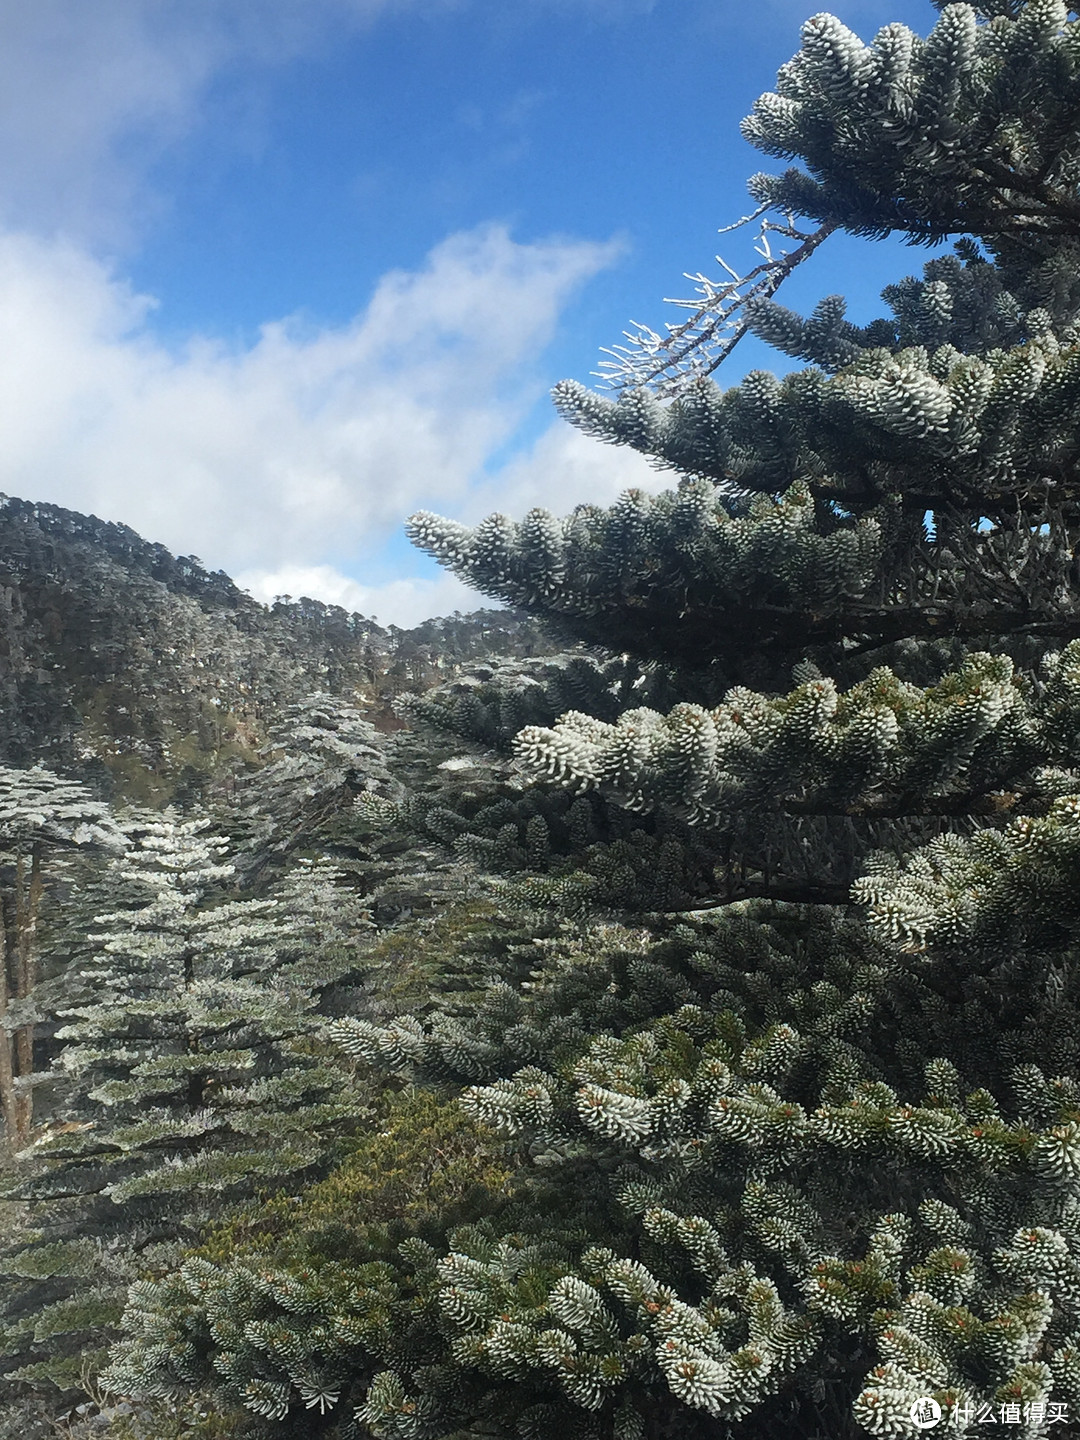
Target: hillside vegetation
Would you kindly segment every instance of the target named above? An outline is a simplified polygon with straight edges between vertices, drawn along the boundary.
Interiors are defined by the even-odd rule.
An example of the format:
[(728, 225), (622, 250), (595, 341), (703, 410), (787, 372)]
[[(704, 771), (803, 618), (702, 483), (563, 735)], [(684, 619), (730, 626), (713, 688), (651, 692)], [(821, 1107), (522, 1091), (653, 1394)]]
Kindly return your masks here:
[(314, 600), (282, 597), (267, 608), (240, 590), (223, 572), (209, 573), (195, 557), (176, 557), (127, 528), (53, 506), (0, 496), (0, 761), (21, 767), (42, 761), (86, 780), (99, 794), (160, 804), (198, 791), (212, 775), (255, 759), (279, 708), (317, 690), (375, 701), (376, 716), (385, 724), (395, 695), (445, 679), (468, 660), (491, 655), (527, 655), (551, 649), (535, 622), (503, 609), (431, 621), (410, 630), (380, 627), (375, 621)]

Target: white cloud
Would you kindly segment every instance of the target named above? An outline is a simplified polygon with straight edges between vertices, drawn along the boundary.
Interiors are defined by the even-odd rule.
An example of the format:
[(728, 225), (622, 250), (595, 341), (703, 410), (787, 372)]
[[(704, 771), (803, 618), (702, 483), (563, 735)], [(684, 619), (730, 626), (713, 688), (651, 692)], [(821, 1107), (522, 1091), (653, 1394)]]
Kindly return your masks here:
[(678, 481), (671, 471), (656, 470), (639, 452), (603, 444), (562, 422), (555, 422), (528, 451), (511, 459), (494, 475), (472, 487), (459, 513), (471, 523), (494, 510), (519, 518), (532, 508), (542, 508), (561, 516), (581, 502), (609, 506), (629, 487), (655, 492), (672, 487)]
[(271, 604), (278, 596), (309, 597), (376, 619), (383, 625), (395, 624), (403, 628), (414, 626), (429, 618), (449, 615), (456, 611), (467, 613), (482, 608), (497, 608), (497, 603), (477, 593), (449, 573), (432, 578), (408, 577), (372, 586), (362, 584), (330, 566), (285, 566), (275, 571), (253, 571), (236, 576), (237, 583), (263, 604)]
[(238, 585), (264, 604), (269, 604), (279, 597), (297, 598), (301, 597), (316, 598), (330, 605), (338, 605), (350, 611), (367, 614), (364, 603), (369, 592), (364, 586), (329, 565), (285, 565), (273, 570), (255, 570), (240, 573), (233, 577)]
[[(519, 519), (532, 508), (543, 508), (561, 516), (580, 503), (610, 504), (632, 486), (656, 492), (676, 483), (671, 472), (658, 471), (636, 452), (603, 445), (561, 422), (555, 422), (527, 451), (512, 458), (493, 475), (470, 487), (457, 506), (449, 507), (456, 517), (471, 523), (496, 510)], [(281, 595), (306, 596), (406, 628), (430, 617), (498, 605), (448, 573), (432, 578), (407, 577), (378, 585), (366, 585), (329, 565), (283, 565), (272, 570), (254, 569), (235, 575), (237, 583), (266, 605)]]
[[(422, 270), (384, 275), (366, 309), (346, 326), (311, 330), (290, 319), (267, 325), (251, 348), (231, 350), (207, 337), (174, 354), (161, 345), (148, 325), (154, 302), (135, 293), (74, 245), (0, 236), (0, 490), (121, 521), (179, 553), (196, 553), (209, 565), (257, 577), (304, 571), (312, 581), (308, 592), (336, 603), (341, 567), (371, 551), (419, 505), (471, 517), (493, 507), (520, 513), (539, 502), (561, 510), (582, 499), (608, 500), (629, 484), (663, 483), (637, 456), (587, 441), (561, 424), (493, 477), (484, 472), (543, 390), (536, 362), (572, 293), (618, 255), (617, 245), (562, 239), (522, 245), (493, 225), (452, 236), (434, 249)], [(391, 607), (444, 592), (411, 582), (406, 589), (385, 588), (377, 614), (397, 621)], [(300, 593), (296, 580), (275, 580), (275, 593)]]

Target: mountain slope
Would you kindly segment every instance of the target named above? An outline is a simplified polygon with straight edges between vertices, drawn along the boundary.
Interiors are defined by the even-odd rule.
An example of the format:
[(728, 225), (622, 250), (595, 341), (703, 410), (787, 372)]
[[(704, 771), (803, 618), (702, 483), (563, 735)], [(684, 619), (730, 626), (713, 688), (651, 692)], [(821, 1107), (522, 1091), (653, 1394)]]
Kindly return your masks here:
[(58, 507), (0, 496), (0, 763), (24, 767), (38, 761), (88, 780), (99, 792), (154, 803), (187, 798), (225, 765), (253, 760), (269, 723), (281, 706), (317, 689), (375, 701), (386, 723), (392, 723), (386, 703), (394, 694), (446, 678), (459, 664), (483, 655), (543, 653), (553, 648), (534, 621), (509, 611), (485, 611), (400, 630), (307, 598), (262, 607), (221, 572), (208, 572), (195, 557), (177, 557), (128, 528)]

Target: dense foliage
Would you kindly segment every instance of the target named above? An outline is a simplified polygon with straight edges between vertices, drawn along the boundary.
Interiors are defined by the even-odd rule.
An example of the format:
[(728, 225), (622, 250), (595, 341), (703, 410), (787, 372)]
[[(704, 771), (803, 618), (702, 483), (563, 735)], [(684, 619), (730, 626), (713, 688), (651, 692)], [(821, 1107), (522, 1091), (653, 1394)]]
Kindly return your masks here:
[(563, 415), (603, 441), (633, 446), (680, 477), (668, 492), (468, 527), (425, 513), (409, 522), (415, 542), (486, 594), (513, 605), (557, 638), (537, 659), (526, 639), (414, 667), (392, 721), (351, 651), (315, 646), (271, 704), (273, 664), (245, 772), (186, 797), (190, 815), (106, 812), (47, 771), (9, 772), (8, 1069), (8, 1132), (25, 1143), (9, 1164), (3, 1346), (20, 1436), (50, 1381), (70, 1395), (80, 1376), (108, 1433), (398, 1440), (848, 1440), (985, 1433), (1001, 1423), (1030, 1440), (1080, 1427), (1080, 430), (1080, 19), (1056, 0), (948, 4), (927, 39), (890, 24), (868, 46), (827, 14), (806, 22), (801, 48), (744, 125), (749, 140), (790, 167), (750, 183), (774, 229), (818, 225), (808, 255), (835, 229), (955, 246), (884, 292), (890, 315), (856, 327), (833, 296), (805, 320), (758, 288), (738, 321), (805, 367), (722, 389), (688, 361), (681, 331), (649, 353), (668, 380), (606, 398), (566, 382), (554, 394)]

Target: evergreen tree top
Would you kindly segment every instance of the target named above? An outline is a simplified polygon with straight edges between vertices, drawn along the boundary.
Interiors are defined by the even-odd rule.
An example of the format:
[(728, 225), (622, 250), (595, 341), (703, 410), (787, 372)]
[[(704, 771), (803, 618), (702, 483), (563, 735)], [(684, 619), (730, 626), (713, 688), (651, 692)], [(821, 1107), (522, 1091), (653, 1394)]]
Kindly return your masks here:
[[(631, 490), (609, 509), (581, 505), (564, 521), (535, 509), (519, 525), (495, 515), (473, 529), (422, 512), (409, 522), (413, 541), (476, 588), (543, 616), (572, 637), (651, 660), (723, 665), (730, 679), (748, 678), (739, 651), (800, 659), (800, 646), (839, 665), (842, 654), (957, 633), (984, 647), (1009, 634), (1069, 641), (1080, 633), (1074, 576), (1080, 508), (1080, 197), (1080, 24), (1058, 0), (1023, 5), (948, 5), (925, 41), (894, 24), (867, 46), (831, 15), (816, 15), (804, 26), (802, 48), (744, 124), (757, 147), (800, 164), (750, 183), (764, 208), (870, 237), (898, 231), (917, 243), (957, 237), (956, 251), (886, 290), (893, 317), (859, 327), (846, 320), (842, 299), (829, 296), (806, 321), (776, 303), (769, 284), (750, 290), (740, 325), (811, 365), (780, 380), (761, 370), (724, 392), (692, 366), (681, 327), (654, 347), (653, 388), (629, 385), (613, 400), (569, 380), (554, 387), (555, 406), (572, 424), (609, 443), (628, 445), (682, 476), (678, 489), (656, 497)], [(663, 380), (666, 352), (678, 383)]]
[(98, 844), (112, 850), (121, 850), (125, 844), (123, 832), (113, 819), (108, 806), (94, 799), (83, 785), (63, 778), (41, 766), (26, 770), (0, 767), (0, 847), (11, 850), (22, 849), (37, 842), (66, 845)]
[(801, 51), (779, 71), (776, 90), (761, 97), (743, 126), (744, 137), (768, 154), (803, 162), (779, 176), (755, 175), (750, 192), (764, 204), (871, 236), (898, 230), (921, 242), (970, 233), (1007, 248), (1012, 240), (1029, 255), (1051, 255), (1056, 245), (1076, 238), (1080, 223), (1075, 181), (1080, 145), (1075, 123), (1077, 99), (1077, 31), (1062, 0), (1031, 0), (989, 17), (969, 4), (949, 4), (925, 41), (898, 23), (885, 26), (868, 46), (832, 15), (818, 14), (803, 25)]

